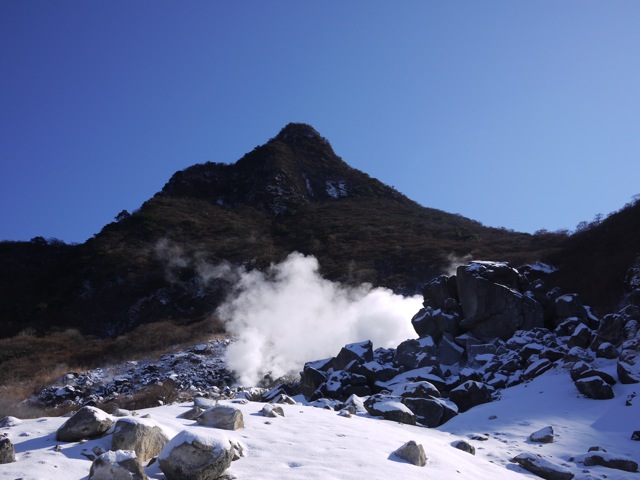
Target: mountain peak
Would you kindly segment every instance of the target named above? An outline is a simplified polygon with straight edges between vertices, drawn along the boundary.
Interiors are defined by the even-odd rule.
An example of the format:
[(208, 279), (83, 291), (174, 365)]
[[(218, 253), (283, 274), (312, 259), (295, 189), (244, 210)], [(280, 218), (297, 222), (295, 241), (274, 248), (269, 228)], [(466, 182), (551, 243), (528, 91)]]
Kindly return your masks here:
[(287, 142), (294, 142), (300, 138), (323, 139), (319, 133), (310, 125), (303, 123), (293, 123), (293, 122), (286, 125), (274, 139)]

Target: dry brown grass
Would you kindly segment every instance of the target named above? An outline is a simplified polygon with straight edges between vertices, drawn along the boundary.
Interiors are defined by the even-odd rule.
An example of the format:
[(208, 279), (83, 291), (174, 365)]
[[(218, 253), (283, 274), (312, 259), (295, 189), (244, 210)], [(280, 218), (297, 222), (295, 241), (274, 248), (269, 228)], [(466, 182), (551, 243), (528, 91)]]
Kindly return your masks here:
[[(0, 339), (0, 418), (8, 415), (29, 418), (45, 415), (54, 416), (63, 414), (70, 409), (39, 409), (25, 400), (50, 385), (66, 373), (83, 371), (100, 366), (132, 360), (154, 357), (221, 336), (218, 319), (213, 318), (189, 325), (177, 325), (167, 320), (140, 326), (129, 333), (113, 339), (100, 339), (90, 336), (85, 336), (76, 330), (68, 330), (39, 337), (29, 332), (10, 338)], [(108, 411), (119, 407), (143, 408), (157, 405), (157, 400), (174, 401), (177, 395), (171, 381), (155, 385), (137, 393), (132, 399), (122, 399), (123, 405), (108, 404), (104, 406)]]

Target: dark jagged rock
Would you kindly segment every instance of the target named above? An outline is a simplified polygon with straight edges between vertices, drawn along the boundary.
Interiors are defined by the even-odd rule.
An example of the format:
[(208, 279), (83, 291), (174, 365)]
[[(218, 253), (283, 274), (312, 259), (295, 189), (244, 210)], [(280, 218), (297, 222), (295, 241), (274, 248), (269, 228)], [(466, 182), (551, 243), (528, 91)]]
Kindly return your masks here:
[(326, 382), (328, 376), (323, 372), (317, 370), (311, 366), (305, 365), (301, 376), (300, 386), (302, 394), (308, 399), (312, 396), (315, 391), (319, 388), (322, 383)]
[(607, 342), (616, 345), (621, 341), (625, 320), (624, 316), (617, 314), (609, 314), (604, 316), (601, 322), (591, 345), (592, 350), (596, 351), (601, 344)]
[(512, 459), (513, 462), (518, 464), (526, 470), (546, 480), (571, 480), (575, 475), (569, 470), (561, 466), (551, 462), (539, 456), (528, 453), (522, 453)]
[(440, 365), (450, 366), (459, 363), (464, 353), (464, 349), (456, 344), (451, 334), (445, 333), (439, 341), (436, 356), (437, 360)]
[(600, 377), (595, 375), (584, 378), (581, 378), (574, 382), (578, 390), (578, 391), (589, 398), (600, 400), (604, 400), (614, 398), (614, 394), (611, 386)]
[(415, 414), (417, 422), (429, 428), (434, 428), (442, 424), (441, 420), (442, 420), (444, 409), (442, 402), (435, 398), (415, 398), (407, 397), (402, 399), (402, 403), (410, 409)]
[(397, 346), (393, 363), (405, 369), (410, 370), (418, 368), (434, 363), (432, 360), (436, 356), (437, 349), (431, 337), (426, 337), (419, 339), (414, 339), (406, 340)]
[(352, 343), (343, 347), (333, 361), (332, 365), (335, 370), (343, 370), (353, 361), (362, 364), (373, 360), (373, 346), (371, 341), (363, 341), (365, 342)]
[(593, 369), (589, 369), (584, 371), (578, 375), (578, 379), (583, 379), (595, 376), (600, 378), (608, 384), (612, 386), (617, 383), (614, 377), (605, 372), (601, 370)]
[(520, 293), (516, 290), (518, 281), (518, 272), (504, 264), (492, 262), (474, 262), (469, 265), (458, 267), (457, 274), (458, 293), (463, 315), (460, 325), (471, 332), (475, 336), (482, 339), (492, 339), (497, 337), (505, 340), (509, 338), (518, 330), (522, 329), (527, 330), (544, 325), (544, 317), (542, 307), (533, 299)]
[(599, 358), (614, 359), (619, 356), (619, 352), (615, 346), (608, 342), (602, 342), (597, 348), (596, 353), (596, 357)]
[(585, 456), (583, 462), (585, 466), (593, 466), (597, 465), (619, 470), (630, 472), (638, 472), (638, 463), (635, 461), (624, 457), (618, 456), (604, 452), (591, 452)]
[(582, 321), (588, 319), (588, 313), (578, 294), (566, 294), (557, 297), (555, 300), (555, 316), (558, 320), (558, 323), (569, 318), (577, 318)]
[(464, 412), (477, 405), (490, 402), (493, 389), (487, 385), (483, 383), (469, 380), (449, 392), (449, 397), (458, 407), (460, 412)]
[(622, 362), (617, 362), (617, 373), (620, 383), (625, 384), (631, 384), (640, 383), (640, 375), (634, 370), (632, 366), (626, 363)]
[(576, 346), (582, 348), (587, 348), (592, 342), (594, 337), (594, 333), (583, 323), (579, 323), (575, 328), (567, 344), (570, 348)]

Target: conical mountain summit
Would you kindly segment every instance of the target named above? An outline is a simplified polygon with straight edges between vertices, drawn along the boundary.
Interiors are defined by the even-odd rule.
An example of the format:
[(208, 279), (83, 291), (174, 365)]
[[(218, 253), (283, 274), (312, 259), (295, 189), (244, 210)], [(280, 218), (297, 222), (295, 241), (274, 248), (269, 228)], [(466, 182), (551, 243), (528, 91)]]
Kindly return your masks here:
[(257, 147), (234, 164), (207, 163), (193, 166), (176, 173), (164, 187), (160, 195), (198, 198), (220, 206), (229, 207), (248, 205), (274, 215), (292, 214), (307, 204), (334, 200), (342, 198), (378, 198), (385, 197), (402, 203), (413, 204), (409, 199), (382, 183), (351, 167), (336, 155), (328, 141), (309, 125), (300, 123), (290, 123), (264, 145)]

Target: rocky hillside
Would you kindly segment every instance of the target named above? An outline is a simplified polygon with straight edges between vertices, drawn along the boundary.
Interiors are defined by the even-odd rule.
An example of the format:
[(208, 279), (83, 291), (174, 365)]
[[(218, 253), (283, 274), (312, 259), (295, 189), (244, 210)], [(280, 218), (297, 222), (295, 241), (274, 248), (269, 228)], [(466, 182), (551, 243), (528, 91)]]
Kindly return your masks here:
[[(1, 242), (0, 249), (0, 309), (1, 335), (10, 336), (25, 330), (46, 331), (52, 328), (77, 328), (86, 333), (116, 335), (140, 324), (163, 320), (186, 323), (210, 317), (228, 292), (234, 267), (263, 269), (294, 251), (318, 257), (322, 275), (329, 279), (354, 284), (366, 282), (402, 293), (417, 293), (425, 282), (447, 271), (456, 258), (499, 259), (517, 265), (548, 257), (566, 266), (558, 280), (569, 284), (574, 276), (582, 277), (585, 291), (598, 263), (591, 263), (587, 273), (581, 260), (598, 251), (602, 236), (620, 258), (609, 270), (606, 287), (596, 291), (602, 303), (613, 302), (623, 294), (624, 274), (640, 228), (610, 238), (606, 232), (587, 242), (552, 233), (534, 235), (487, 227), (461, 216), (420, 206), (392, 188), (351, 167), (336, 155), (328, 141), (306, 124), (289, 124), (277, 135), (233, 164), (197, 164), (173, 175), (162, 190), (133, 213), (121, 212), (115, 221), (82, 245), (67, 246), (58, 241), (37, 238), (30, 242)], [(625, 238), (624, 255), (618, 241)], [(637, 220), (637, 211), (629, 214)]]
[[(8, 416), (0, 420), (0, 463), (11, 478), (22, 478), (26, 471), (44, 478), (113, 478), (116, 473), (123, 478), (242, 478), (257, 475), (263, 478), (424, 478), (425, 474), (444, 479), (520, 478), (625, 480), (638, 477), (638, 444), (640, 433), (633, 421), (640, 412), (637, 389), (640, 384), (640, 274), (631, 269), (628, 279), (633, 288), (623, 309), (599, 317), (574, 294), (566, 294), (546, 285), (551, 270), (538, 263), (518, 271), (503, 263), (482, 261), (460, 266), (455, 275), (434, 278), (423, 290), (424, 306), (411, 320), (419, 338), (406, 340), (394, 348), (376, 348), (367, 340), (345, 345), (336, 356), (306, 363), (299, 379), (269, 388), (228, 386), (220, 356), (229, 352), (233, 342), (216, 340), (153, 362), (129, 362), (117, 376), (101, 369), (83, 374), (69, 373), (31, 402), (62, 402), (79, 409), (67, 418), (20, 419)], [(150, 384), (178, 388), (187, 401), (174, 403), (168, 396), (158, 397), (161, 407), (141, 411), (123, 410), (135, 390)]]

